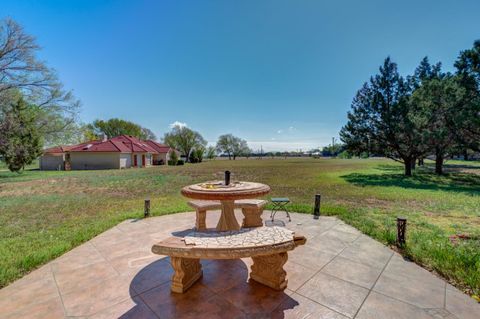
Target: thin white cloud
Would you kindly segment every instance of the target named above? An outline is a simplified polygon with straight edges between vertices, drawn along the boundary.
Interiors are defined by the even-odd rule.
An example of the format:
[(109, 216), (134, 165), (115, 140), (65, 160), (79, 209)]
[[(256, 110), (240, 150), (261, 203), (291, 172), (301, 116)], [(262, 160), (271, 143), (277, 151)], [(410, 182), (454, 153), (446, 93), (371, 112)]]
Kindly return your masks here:
[(291, 126), (287, 129), (290, 131), (296, 131), (296, 128), (292, 126)]
[(277, 134), (282, 134), (283, 132), (283, 130), (279, 130), (278, 129)]
[(168, 126), (171, 128), (177, 127), (184, 128), (182, 127), (187, 127), (187, 124), (184, 122), (176, 121), (172, 123)]

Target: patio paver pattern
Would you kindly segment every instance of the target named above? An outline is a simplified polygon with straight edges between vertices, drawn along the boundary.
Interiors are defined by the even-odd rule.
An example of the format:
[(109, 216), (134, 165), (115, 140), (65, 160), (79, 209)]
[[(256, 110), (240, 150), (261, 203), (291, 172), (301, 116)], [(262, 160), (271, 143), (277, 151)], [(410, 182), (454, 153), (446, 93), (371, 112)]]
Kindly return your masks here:
[[(307, 238), (307, 243), (291, 252), (286, 265), (288, 288), (281, 293), (247, 279), (252, 259), (232, 260), (202, 260), (204, 274), (202, 279), (183, 295), (170, 293), (171, 269), (168, 258), (149, 252), (153, 244), (174, 234), (187, 234), (195, 222), (195, 213), (183, 213), (139, 220), (125, 221), (31, 273), (0, 291), (0, 318), (230, 318), (445, 318), (479, 318), (480, 305), (472, 299), (433, 274), (406, 260), (396, 253), (334, 217), (321, 217), (316, 220), (310, 215), (292, 214), (292, 222), (279, 218), (274, 224), (281, 224)], [(214, 227), (219, 217), (219, 212), (208, 213), (207, 226)], [(236, 211), (237, 219), (244, 218), (240, 211)], [(271, 212), (265, 211), (263, 216), (266, 221)]]

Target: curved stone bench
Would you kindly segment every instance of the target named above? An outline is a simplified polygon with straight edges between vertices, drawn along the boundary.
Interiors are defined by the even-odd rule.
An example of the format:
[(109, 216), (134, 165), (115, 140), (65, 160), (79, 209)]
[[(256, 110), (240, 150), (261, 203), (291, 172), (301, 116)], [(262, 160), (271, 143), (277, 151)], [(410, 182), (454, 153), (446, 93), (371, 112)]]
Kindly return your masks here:
[[(261, 217), (263, 210), (265, 206), (268, 202), (266, 200), (254, 199), (246, 199), (242, 200), (237, 200), (233, 203), (235, 208), (241, 208), (244, 216), (242, 227), (258, 227), (263, 226), (263, 221)], [(188, 205), (195, 209), (196, 213), (196, 229), (200, 231), (206, 230), (206, 212), (209, 210), (217, 210), (221, 209), (221, 204), (219, 201), (205, 200), (192, 200), (188, 202)]]
[(287, 252), (306, 242), (306, 238), (302, 236), (295, 236), (293, 232), (281, 227), (263, 227), (225, 232), (193, 232), (184, 237), (171, 237), (152, 246), (152, 253), (170, 256), (172, 268), (175, 270), (172, 278), (171, 291), (178, 293), (183, 293), (197, 281), (203, 275), (200, 259), (235, 259), (251, 257), (253, 261), (251, 268), (250, 278), (276, 290), (282, 290), (287, 287), (286, 273), (283, 267), (288, 258)]

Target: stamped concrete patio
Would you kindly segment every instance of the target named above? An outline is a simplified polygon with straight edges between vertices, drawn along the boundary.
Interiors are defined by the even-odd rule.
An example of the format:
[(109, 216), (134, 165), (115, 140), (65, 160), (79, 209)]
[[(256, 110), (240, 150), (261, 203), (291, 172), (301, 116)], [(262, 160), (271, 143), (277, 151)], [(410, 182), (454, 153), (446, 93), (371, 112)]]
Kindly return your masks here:
[[(247, 282), (250, 260), (214, 261), (203, 261), (204, 278), (183, 295), (170, 293), (170, 279), (172, 271), (167, 257), (155, 255), (150, 252), (152, 244), (169, 236), (172, 232), (192, 227), (195, 220), (194, 212), (137, 220), (126, 221), (67, 253), (0, 291), (0, 318), (231, 318), (460, 318), (480, 318), (480, 304), (429, 272), (414, 264), (403, 260), (400, 255), (333, 217), (322, 217), (315, 221), (311, 215), (292, 214), (292, 223), (279, 219), (289, 228), (307, 237), (307, 244), (290, 253), (285, 268), (288, 274), (288, 288), (281, 293), (254, 282)], [(218, 219), (219, 212), (208, 213), (207, 225), (212, 228)], [(264, 212), (265, 220), (270, 212)]]

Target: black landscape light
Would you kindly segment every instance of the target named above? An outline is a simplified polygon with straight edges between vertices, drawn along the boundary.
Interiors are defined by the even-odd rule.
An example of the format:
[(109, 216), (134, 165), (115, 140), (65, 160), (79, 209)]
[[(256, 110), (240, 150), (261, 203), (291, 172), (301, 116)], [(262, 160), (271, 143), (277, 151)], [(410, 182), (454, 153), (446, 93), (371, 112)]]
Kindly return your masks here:
[(315, 196), (314, 213), (314, 218), (317, 219), (319, 218), (320, 214), (321, 196), (320, 194), (316, 194)]
[(149, 217), (150, 215), (150, 199), (145, 199), (144, 206), (144, 217)]
[(398, 247), (402, 247), (405, 245), (406, 241), (406, 231), (407, 219), (404, 217), (397, 217), (397, 245)]
[(230, 183), (230, 178), (231, 172), (227, 170), (226, 172), (225, 170), (225, 184), (227, 187)]

